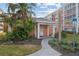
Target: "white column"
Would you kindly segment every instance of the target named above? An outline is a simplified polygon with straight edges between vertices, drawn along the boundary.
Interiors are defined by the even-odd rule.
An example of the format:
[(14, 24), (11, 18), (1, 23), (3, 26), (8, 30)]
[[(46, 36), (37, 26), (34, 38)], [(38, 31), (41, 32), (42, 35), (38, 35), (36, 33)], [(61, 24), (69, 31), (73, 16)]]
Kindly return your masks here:
[(37, 27), (37, 37), (39, 40), (40, 36), (40, 24), (38, 22)]
[(53, 26), (53, 35), (51, 36), (55, 37), (55, 26)]
[(47, 34), (49, 37), (49, 25), (47, 28)]
[(12, 30), (9, 24), (8, 27), (8, 31), (11, 32), (12, 32)]
[(76, 16), (77, 20), (76, 27), (76, 33), (78, 33), (78, 3), (76, 3)]

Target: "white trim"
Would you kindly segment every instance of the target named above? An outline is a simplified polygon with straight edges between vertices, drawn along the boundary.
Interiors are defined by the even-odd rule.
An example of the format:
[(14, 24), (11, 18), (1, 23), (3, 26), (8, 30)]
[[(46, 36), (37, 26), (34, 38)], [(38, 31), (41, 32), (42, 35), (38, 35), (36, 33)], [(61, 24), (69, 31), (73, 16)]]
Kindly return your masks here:
[(40, 27), (40, 31), (39, 36), (44, 36), (43, 27)]
[(55, 37), (55, 28), (57, 27), (53, 26), (53, 32), (52, 36)]
[(40, 39), (39, 32), (40, 34), (40, 24), (38, 22), (37, 27), (37, 38)]
[(55, 26), (55, 22), (50, 23), (38, 22), (39, 24), (46, 25), (52, 25), (53, 27), (53, 23)]
[(38, 21), (38, 20), (35, 22), (42, 23), (53, 23), (53, 21), (49, 22), (47, 21)]
[(49, 37), (49, 26), (47, 26), (47, 34)]

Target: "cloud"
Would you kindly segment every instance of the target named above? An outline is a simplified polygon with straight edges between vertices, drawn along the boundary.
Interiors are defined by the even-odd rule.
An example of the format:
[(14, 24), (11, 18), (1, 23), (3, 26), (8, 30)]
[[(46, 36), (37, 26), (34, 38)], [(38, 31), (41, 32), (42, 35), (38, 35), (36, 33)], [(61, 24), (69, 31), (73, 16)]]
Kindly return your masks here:
[(59, 3), (39, 3), (39, 5), (38, 3), (35, 11), (38, 18), (39, 17), (43, 17), (48, 14), (55, 11), (57, 9), (61, 6)]

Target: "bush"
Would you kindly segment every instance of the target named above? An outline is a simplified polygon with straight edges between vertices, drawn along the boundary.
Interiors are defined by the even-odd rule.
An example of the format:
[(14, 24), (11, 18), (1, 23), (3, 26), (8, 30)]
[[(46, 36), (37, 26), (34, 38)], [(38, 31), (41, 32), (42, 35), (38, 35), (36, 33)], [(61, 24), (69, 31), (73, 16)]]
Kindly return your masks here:
[(70, 50), (71, 47), (68, 45), (63, 45), (65, 44), (61, 45), (62, 47), (63, 48), (67, 50)]
[(7, 34), (5, 36), (5, 40), (9, 41), (13, 41), (14, 38), (15, 40), (14, 34), (13, 36), (13, 32), (7, 32)]
[(58, 33), (55, 33), (55, 38), (58, 38)]
[(54, 40), (49, 40), (49, 44), (53, 45), (51, 46), (56, 46), (58, 42), (57, 43), (57, 39), (52, 39)]
[(0, 43), (2, 43), (4, 41), (6, 33), (4, 32), (0, 32)]
[(69, 49), (71, 48), (67, 40), (65, 39), (64, 38), (61, 42), (61, 47), (67, 50), (71, 50)]
[(25, 32), (23, 27), (18, 27), (17, 26), (16, 31), (13, 32), (14, 35), (16, 39), (20, 40), (24, 40), (28, 38), (26, 37), (28, 37), (26, 32)]
[(62, 32), (61, 34), (62, 38), (66, 38), (67, 37), (67, 33), (66, 32)]
[(73, 34), (73, 32), (71, 31), (62, 31), (69, 34)]
[(24, 23), (22, 20), (18, 20), (17, 22), (16, 20), (16, 28), (14, 32), (14, 33), (17, 38), (17, 39), (26, 40), (24, 39), (29, 39), (30, 38), (30, 34), (34, 28), (35, 24), (32, 20), (26, 20)]
[(7, 32), (7, 34), (5, 36), (5, 40), (10, 41), (16, 41), (29, 39), (31, 37), (30, 34), (34, 28), (35, 24), (32, 20), (24, 20), (26, 21), (20, 20), (16, 20), (13, 26), (12, 27), (13, 31), (12, 29), (12, 32)]
[(66, 39), (62, 39), (61, 42), (62, 46), (64, 44), (65, 45), (69, 44), (68, 43)]

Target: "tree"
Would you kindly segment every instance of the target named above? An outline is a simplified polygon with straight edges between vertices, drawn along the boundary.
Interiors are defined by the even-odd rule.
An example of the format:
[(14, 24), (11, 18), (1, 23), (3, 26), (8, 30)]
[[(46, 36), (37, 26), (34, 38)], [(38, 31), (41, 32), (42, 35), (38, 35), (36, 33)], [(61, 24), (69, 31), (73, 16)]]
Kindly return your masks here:
[(13, 29), (14, 22), (16, 19), (16, 11), (17, 5), (12, 3), (9, 3), (8, 5), (8, 9), (9, 17), (6, 18), (6, 22), (9, 24), (8, 28), (9, 26), (11, 32)]
[(28, 13), (30, 14), (30, 18), (32, 18), (32, 15), (35, 15), (34, 11), (32, 10), (35, 9), (36, 4), (35, 3), (31, 3), (29, 4), (28, 5), (28, 9), (29, 7)]
[(28, 10), (27, 5), (26, 3), (19, 3), (17, 4), (18, 8), (16, 9), (18, 9), (17, 13), (20, 17), (22, 19), (28, 19), (27, 10)]
[(58, 10), (58, 12), (59, 22), (58, 27), (59, 25), (59, 44), (61, 41), (61, 23), (60, 14), (60, 10)]
[(12, 3), (8, 3), (8, 10), (9, 14), (12, 13), (10, 14), (15, 13), (16, 13), (17, 4)]
[(24, 26), (23, 20), (17, 20), (15, 24), (16, 25), (15, 28), (14, 32), (13, 32), (16, 40), (17, 39), (22, 40), (29, 39), (30, 38), (30, 34), (34, 28), (35, 24), (32, 20), (26, 20), (25, 23), (26, 26)]
[[(11, 29), (13, 29), (11, 33), (12, 33), (13, 36), (12, 41), (14, 38), (14, 41), (18, 39), (22, 39), (20, 40), (25, 39), (26, 39), (30, 37), (30, 35), (29, 35), (32, 31), (34, 28), (35, 23), (33, 22), (31, 14), (33, 13), (32, 10), (33, 6), (34, 8), (33, 4), (22, 3), (19, 3), (15, 4), (9, 4), (8, 7), (8, 12), (10, 15), (11, 16), (7, 18), (6, 22), (10, 25)], [(13, 8), (14, 8), (14, 9), (13, 10)], [(30, 15), (29, 16), (29, 14), (30, 14)]]
[(28, 19), (30, 15), (30, 19), (32, 16), (33, 13), (34, 15), (34, 11), (31, 10), (37, 5), (33, 3), (20, 3), (16, 5), (18, 5), (18, 11), (17, 12), (21, 19)]

